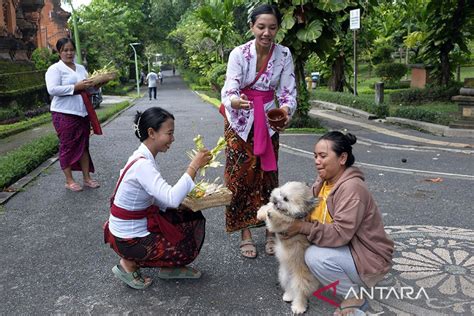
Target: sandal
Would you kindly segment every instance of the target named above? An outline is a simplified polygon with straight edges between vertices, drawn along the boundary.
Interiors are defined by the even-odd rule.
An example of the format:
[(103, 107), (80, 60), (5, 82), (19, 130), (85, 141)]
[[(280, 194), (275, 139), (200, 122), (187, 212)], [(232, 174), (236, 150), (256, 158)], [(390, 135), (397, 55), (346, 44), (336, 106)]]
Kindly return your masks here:
[(275, 255), (275, 246), (276, 240), (275, 236), (267, 236), (266, 238), (265, 251), (267, 255), (271, 256)]
[(162, 279), (197, 279), (201, 277), (202, 273), (199, 271), (191, 267), (184, 266), (182, 267), (161, 267), (158, 273), (158, 277)]
[(112, 272), (113, 272), (115, 276), (121, 280), (129, 286), (135, 289), (145, 289), (151, 285), (152, 281), (151, 279), (145, 280), (145, 279), (141, 274), (140, 270), (138, 268), (136, 271), (129, 273), (125, 272), (121, 266), (117, 265), (112, 268)]
[(248, 239), (242, 240), (240, 243), (240, 252), (243, 257), (252, 259), (257, 257), (257, 252), (256, 248), (255, 243), (252, 238), (250, 238)]
[(88, 179), (90, 180), (85, 180), (84, 179), (83, 184), (85, 187), (94, 188), (92, 189), (100, 187), (100, 185), (97, 180), (92, 179)]
[(83, 189), (78, 183), (74, 182), (70, 184), (66, 183), (65, 186), (65, 188), (71, 191), (76, 192), (82, 191)]
[[(360, 305), (355, 305), (340, 307), (339, 306), (337, 312), (342, 312), (343, 310), (352, 309), (354, 310), (347, 315), (361, 316), (366, 315), (368, 314), (364, 313), (367, 311), (369, 307), (369, 303), (367, 299), (364, 299), (364, 302)], [(339, 315), (343, 315), (341, 314), (339, 313)]]

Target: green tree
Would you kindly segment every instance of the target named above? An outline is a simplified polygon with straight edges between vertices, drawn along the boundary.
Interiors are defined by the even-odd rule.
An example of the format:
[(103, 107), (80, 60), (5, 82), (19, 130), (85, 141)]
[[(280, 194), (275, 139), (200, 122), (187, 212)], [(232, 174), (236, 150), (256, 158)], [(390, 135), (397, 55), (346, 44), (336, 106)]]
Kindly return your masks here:
[(178, 24), (176, 29), (169, 34), (169, 39), (174, 43), (175, 49), (179, 52), (178, 55), (179, 61), (184, 67), (189, 69), (204, 76), (206, 76), (210, 66), (214, 63), (218, 62), (218, 56), (215, 52), (215, 43), (206, 37), (209, 32), (209, 28), (202, 20), (197, 17), (197, 13), (194, 11), (188, 11)]
[(469, 53), (469, 49), (467, 45), (468, 41), (474, 37), (474, 3), (469, 0), (431, 0), (427, 7), (427, 21), (429, 21), (422, 46), (422, 55), (427, 63), (434, 67), (432, 75), (436, 78), (438, 84), (444, 85), (448, 85), (452, 78), (454, 67), (452, 52), (458, 47), (461, 52)]
[(196, 16), (207, 25), (207, 31), (203, 33), (203, 37), (212, 41), (215, 45), (215, 49), (217, 56), (218, 62), (224, 62), (225, 58), (225, 48), (231, 48), (241, 39), (234, 30), (234, 7), (242, 2), (238, 0), (206, 0), (203, 5), (196, 10)]
[(315, 53), (322, 59), (327, 60), (328, 55), (332, 55), (339, 56), (340, 48), (334, 49), (335, 44), (339, 42), (342, 43), (340, 36), (342, 33), (341, 23), (347, 20), (347, 9), (356, 4), (350, 1), (338, 0), (325, 0), (321, 1), (311, 0), (278, 0), (273, 2), (277, 4), (283, 15), (283, 19), (281, 28), (278, 34), (282, 44), (289, 47), (293, 53), (295, 65), (295, 72), (298, 88), (298, 114), (302, 116), (307, 116), (310, 108), (309, 100), (309, 95), (306, 89), (304, 66), (310, 54)]
[[(77, 13), (79, 17), (78, 26), (81, 37), (82, 48), (87, 52), (88, 70), (91, 71), (102, 67), (106, 65), (113, 64), (120, 72), (123, 77), (129, 72), (130, 65), (133, 64), (133, 52), (130, 47), (129, 43), (140, 41), (142, 31), (142, 22), (144, 17), (141, 8), (143, 1), (107, 0), (93, 0), (89, 6), (81, 6)], [(137, 48), (143, 50), (142, 46)]]

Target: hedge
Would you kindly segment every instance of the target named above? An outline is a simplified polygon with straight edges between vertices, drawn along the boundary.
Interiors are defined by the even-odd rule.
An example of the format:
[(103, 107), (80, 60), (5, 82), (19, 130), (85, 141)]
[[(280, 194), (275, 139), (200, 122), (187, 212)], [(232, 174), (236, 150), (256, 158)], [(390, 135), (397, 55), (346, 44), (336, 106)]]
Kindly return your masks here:
[[(4, 189), (39, 166), (42, 163), (55, 154), (58, 150), (58, 141), (56, 133), (51, 133), (33, 140), (29, 143), (0, 157), (0, 189)], [(98, 112), (99, 121), (103, 122), (111, 117), (115, 114), (129, 106), (129, 102), (125, 101), (117, 104), (114, 106)]]
[(53, 133), (52, 133), (35, 140), (23, 146), (18, 149), (8, 153), (4, 156), (0, 156), (0, 188), (2, 189), (13, 183), (33, 170), (38, 167), (38, 166), (56, 153), (58, 149), (58, 137)]
[(406, 73), (407, 69), (406, 65), (398, 63), (383, 63), (378, 65), (377, 65), (375, 69), (375, 73), (377, 76), (382, 78), (382, 81), (393, 84), (397, 83)]
[(393, 112), (393, 116), (403, 118), (419, 121), (427, 122), (431, 123), (444, 125), (448, 125), (453, 119), (449, 114), (436, 112), (426, 109), (414, 106), (406, 106), (395, 109)]
[(374, 114), (380, 118), (385, 117), (389, 115), (389, 107), (384, 104), (379, 105), (375, 104), (374, 96), (369, 97), (367, 96), (356, 96), (346, 93), (338, 92), (318, 91), (312, 95), (313, 97), (319, 100), (330, 102), (358, 109)]
[(397, 92), (390, 94), (390, 102), (396, 104), (401, 104), (405, 103), (412, 104), (418, 104), (431, 102), (436, 101), (450, 101), (451, 97), (459, 94), (459, 90), (463, 85), (460, 83), (454, 83), (450, 86), (444, 87), (435, 86), (437, 87), (428, 87), (424, 89), (419, 89), (415, 88)]
[(0, 139), (16, 134), (29, 129), (43, 124), (51, 121), (51, 113), (45, 113), (45, 114), (26, 120), (11, 124), (4, 125), (0, 125)]

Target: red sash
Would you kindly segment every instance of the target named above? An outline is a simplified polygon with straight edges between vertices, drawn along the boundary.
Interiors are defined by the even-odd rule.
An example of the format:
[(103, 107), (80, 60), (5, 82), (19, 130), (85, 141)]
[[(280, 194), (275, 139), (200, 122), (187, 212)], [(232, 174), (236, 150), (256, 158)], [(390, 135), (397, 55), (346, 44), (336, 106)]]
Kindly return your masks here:
[[(110, 200), (110, 213), (114, 216), (123, 220), (135, 220), (145, 218), (147, 219), (147, 228), (149, 232), (156, 233), (162, 233), (164, 238), (173, 245), (175, 245), (179, 242), (184, 239), (185, 236), (171, 223), (162, 216), (158, 206), (152, 205), (147, 208), (147, 209), (139, 211), (130, 211), (116, 206), (113, 202), (118, 188), (124, 176), (128, 170), (135, 162), (145, 157), (141, 156), (135, 159), (128, 165), (127, 165), (118, 181), (113, 194)], [(106, 244), (109, 232), (108, 221), (104, 225), (104, 237)]]
[(88, 115), (89, 121), (90, 119), (91, 124), (94, 134), (99, 135), (103, 135), (102, 130), (96, 113), (90, 100), (90, 96), (91, 96), (88, 92), (84, 91), (81, 91), (80, 94), (84, 102)]
[[(272, 44), (272, 46), (267, 57), (259, 71), (254, 80), (248, 85), (244, 88), (242, 90), (248, 89), (252, 88), (250, 87), (255, 84), (266, 69), (269, 61), (272, 55), (275, 45), (276, 44)], [(224, 104), (222, 102), (219, 108), (219, 112), (224, 118), (226, 117), (225, 108)]]

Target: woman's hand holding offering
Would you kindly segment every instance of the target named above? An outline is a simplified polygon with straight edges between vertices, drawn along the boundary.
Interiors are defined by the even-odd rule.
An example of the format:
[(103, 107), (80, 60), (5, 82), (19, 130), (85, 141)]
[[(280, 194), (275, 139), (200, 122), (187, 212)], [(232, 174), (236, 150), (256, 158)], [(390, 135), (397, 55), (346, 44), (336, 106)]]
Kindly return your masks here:
[(195, 167), (195, 168), (199, 169), (203, 167), (208, 164), (212, 157), (212, 156), (209, 150), (207, 149), (201, 149), (196, 155), (191, 162), (191, 166)]
[(93, 87), (93, 82), (87, 79), (85, 79), (81, 81), (76, 83), (74, 86), (74, 90), (75, 92), (80, 91), (86, 90), (92, 87)]
[[(204, 148), (198, 151), (192, 160), (187, 170), (188, 174), (194, 179), (194, 178), (197, 174), (199, 169), (205, 166), (209, 163), (212, 158), (212, 154), (209, 150)], [(193, 170), (190, 173), (189, 170)]]
[(234, 109), (239, 109), (248, 110), (253, 108), (253, 102), (248, 100), (248, 98), (245, 94), (241, 94), (240, 97), (240, 98), (235, 97), (231, 99), (231, 107)]

